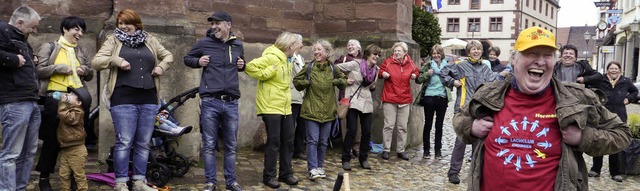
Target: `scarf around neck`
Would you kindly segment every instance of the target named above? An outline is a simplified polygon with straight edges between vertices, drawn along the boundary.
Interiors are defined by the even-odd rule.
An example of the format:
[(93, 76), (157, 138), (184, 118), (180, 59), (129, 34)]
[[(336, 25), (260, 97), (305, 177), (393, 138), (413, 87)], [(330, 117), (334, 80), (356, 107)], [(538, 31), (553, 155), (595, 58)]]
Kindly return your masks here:
[(615, 77), (615, 79), (610, 76), (612, 75), (607, 74), (607, 76), (609, 80), (610, 84), (611, 82), (612, 87), (615, 87), (616, 84), (621, 77), (620, 73), (616, 79)]
[(371, 67), (368, 66), (368, 64), (367, 60), (363, 59), (362, 60), (360, 64), (360, 69), (363, 79), (362, 86), (367, 86), (374, 82), (377, 72), (377, 67), (374, 65)]
[(147, 35), (146, 31), (141, 30), (137, 30), (131, 35), (128, 34), (116, 27), (115, 31), (115, 35), (124, 45), (129, 47), (136, 48), (145, 42)]
[[(62, 46), (60, 47), (66, 51), (63, 52), (59, 51), (58, 56), (66, 56), (62, 58), (66, 58), (66, 62), (69, 63), (69, 67), (72, 68), (72, 74), (64, 77), (67, 83), (73, 88), (78, 88), (83, 86), (79, 76), (76, 71), (77, 71), (76, 68), (80, 67), (80, 65), (79, 61), (76, 56), (75, 52), (75, 48), (78, 44), (73, 44), (67, 41), (64, 37), (65, 36), (60, 36), (59, 40), (57, 42)], [(65, 54), (66, 55), (61, 55), (61, 54)]]

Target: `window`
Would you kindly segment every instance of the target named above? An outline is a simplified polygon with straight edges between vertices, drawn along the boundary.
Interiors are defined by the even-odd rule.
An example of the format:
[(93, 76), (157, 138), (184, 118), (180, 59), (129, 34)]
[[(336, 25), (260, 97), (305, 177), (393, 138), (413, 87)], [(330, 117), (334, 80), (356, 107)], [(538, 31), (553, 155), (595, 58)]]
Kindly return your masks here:
[(480, 9), (480, 0), (470, 0), (470, 9)]
[(533, 10), (536, 10), (537, 4), (537, 0), (533, 0)]
[(536, 23), (534, 22), (532, 22), (532, 27), (535, 27), (536, 25)]
[(448, 18), (447, 21), (447, 32), (459, 32), (459, 18)]
[(545, 4), (545, 16), (548, 16), (548, 10), (549, 6), (548, 5), (550, 4)]
[(502, 17), (491, 17), (490, 20), (490, 31), (495, 32), (502, 31)]
[(526, 0), (526, 7), (529, 7), (529, 0)]
[(504, 3), (503, 0), (491, 0), (490, 3), (493, 4), (503, 4)]
[(539, 12), (542, 13), (542, 3), (543, 5), (542, 0), (540, 0), (539, 3)]
[(468, 21), (468, 32), (480, 32), (480, 18), (469, 18)]
[(554, 17), (554, 9), (555, 8), (551, 7), (551, 19), (555, 18)]
[(448, 0), (448, 4), (451, 5), (459, 5), (460, 4), (460, 0)]
[(553, 29), (550, 29), (550, 32), (553, 33)]
[(525, 19), (525, 28), (524, 26), (525, 29), (529, 27), (529, 23), (528, 19)]

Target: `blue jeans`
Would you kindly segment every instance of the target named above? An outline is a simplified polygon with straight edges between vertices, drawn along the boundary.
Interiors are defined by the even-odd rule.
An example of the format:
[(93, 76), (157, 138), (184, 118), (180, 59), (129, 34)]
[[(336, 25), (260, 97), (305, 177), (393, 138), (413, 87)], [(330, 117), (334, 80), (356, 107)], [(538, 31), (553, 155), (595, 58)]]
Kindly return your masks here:
[(111, 107), (110, 112), (113, 120), (116, 136), (116, 140), (113, 159), (114, 161), (114, 169), (116, 177), (116, 182), (127, 182), (129, 179), (128, 175), (130, 154), (133, 145), (133, 180), (144, 180), (146, 173), (150, 147), (150, 140), (154, 128), (156, 115), (159, 107), (155, 104), (124, 104)]
[(236, 175), (235, 168), (237, 145), (238, 119), (238, 100), (226, 101), (209, 97), (203, 97), (200, 106), (201, 112), (200, 121), (203, 145), (202, 152), (205, 168), (206, 183), (212, 183), (217, 185), (216, 174), (216, 163), (215, 152), (217, 147), (219, 132), (223, 134), (219, 136), (224, 140), (224, 174), (226, 185), (230, 185), (236, 181)]
[(35, 101), (24, 101), (20, 102), (16, 102), (0, 105), (0, 120), (3, 127), (2, 131), (3, 145), (0, 154), (0, 190), (25, 190), (29, 180), (31, 168), (33, 165), (33, 161), (37, 150), (38, 136), (38, 131), (41, 121), (41, 113)]
[(307, 141), (307, 166), (309, 171), (316, 168), (322, 168), (324, 164), (324, 160), (328, 144), (328, 140), (331, 130), (332, 121), (323, 123), (318, 122), (310, 120), (306, 120), (306, 125), (305, 123), (307, 129), (306, 133)]

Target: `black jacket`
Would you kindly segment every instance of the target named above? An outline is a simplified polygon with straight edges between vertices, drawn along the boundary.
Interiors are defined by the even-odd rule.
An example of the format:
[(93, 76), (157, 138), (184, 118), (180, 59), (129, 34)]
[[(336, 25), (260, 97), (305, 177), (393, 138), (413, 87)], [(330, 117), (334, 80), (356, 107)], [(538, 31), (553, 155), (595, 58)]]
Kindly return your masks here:
[(224, 42), (214, 37), (210, 29), (209, 29), (206, 36), (198, 41), (196, 44), (183, 59), (186, 66), (193, 68), (200, 68), (198, 61), (201, 56), (210, 55), (210, 63), (203, 69), (199, 91), (201, 97), (223, 94), (235, 96), (238, 98), (240, 97), (238, 72), (244, 70), (244, 68), (238, 70), (236, 63), (239, 58), (243, 58), (243, 43), (235, 37), (233, 33), (230, 33), (230, 39)]
[[(601, 74), (596, 71), (592, 69), (588, 61), (586, 60), (580, 60), (575, 62), (576, 65), (578, 70), (580, 71), (577, 77), (583, 77), (584, 79), (584, 83), (587, 88), (600, 88), (596, 86), (599, 84), (599, 80), (603, 78)], [(560, 70), (562, 62), (558, 61), (554, 66), (554, 75), (561, 79), (561, 70)]]
[[(35, 71), (34, 54), (32, 48), (27, 42), (27, 38), (20, 30), (15, 27), (10, 25), (6, 22), (0, 21), (0, 49), (0, 104), (4, 104), (21, 101), (37, 101), (38, 97), (38, 83)], [(19, 62), (18, 54), (22, 55), (26, 61), (24, 65), (18, 68)]]
[(601, 78), (598, 85), (600, 90), (607, 96), (608, 100), (604, 105), (610, 111), (617, 114), (621, 118), (623, 122), (627, 122), (627, 115), (626, 108), (624, 104), (624, 99), (627, 98), (630, 104), (636, 102), (637, 97), (638, 93), (638, 89), (634, 86), (630, 79), (623, 76), (622, 75), (614, 87), (609, 81), (609, 78), (605, 74), (605, 77)]

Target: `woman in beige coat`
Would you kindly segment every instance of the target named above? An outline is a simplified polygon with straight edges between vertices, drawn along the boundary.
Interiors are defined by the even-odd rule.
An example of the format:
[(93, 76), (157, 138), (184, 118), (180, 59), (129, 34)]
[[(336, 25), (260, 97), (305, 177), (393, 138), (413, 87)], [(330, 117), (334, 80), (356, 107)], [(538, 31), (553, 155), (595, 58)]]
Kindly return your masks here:
[(161, 45), (156, 38), (148, 34), (143, 30), (143, 26), (139, 16), (133, 10), (125, 9), (118, 14), (116, 18), (117, 27), (113, 36), (108, 37), (92, 61), (92, 66), (98, 70), (109, 69), (109, 75), (103, 98), (110, 111), (114, 125), (116, 137), (116, 142), (114, 150), (114, 169), (116, 177), (116, 185), (115, 190), (128, 190), (126, 183), (129, 179), (128, 172), (131, 147), (134, 146), (133, 167), (134, 190), (156, 190), (146, 185), (145, 179), (149, 150), (149, 145), (155, 122), (156, 115), (158, 111), (158, 94), (160, 86), (158, 78), (163, 75), (173, 61), (173, 55)]
[(337, 65), (335, 66), (341, 70), (348, 73), (347, 79), (348, 85), (345, 91), (345, 96), (350, 96), (350, 107), (347, 113), (347, 131), (343, 147), (342, 166), (344, 170), (351, 170), (350, 162), (351, 158), (351, 149), (354, 143), (358, 118), (360, 118), (362, 136), (360, 142), (358, 159), (362, 168), (367, 169), (372, 169), (367, 161), (368, 151), (370, 150), (369, 146), (372, 121), (373, 103), (371, 91), (375, 88), (375, 83), (378, 69), (377, 64), (381, 50), (381, 48), (373, 44), (366, 47), (364, 54), (366, 59), (356, 59), (352, 61)]

